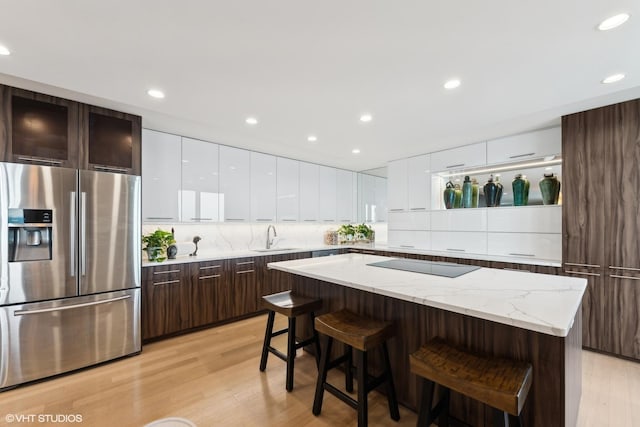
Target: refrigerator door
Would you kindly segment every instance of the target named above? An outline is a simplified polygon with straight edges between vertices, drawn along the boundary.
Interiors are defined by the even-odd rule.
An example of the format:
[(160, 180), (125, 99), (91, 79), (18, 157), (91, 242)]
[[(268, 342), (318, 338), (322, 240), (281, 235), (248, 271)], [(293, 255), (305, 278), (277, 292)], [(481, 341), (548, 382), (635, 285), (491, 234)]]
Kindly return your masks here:
[[(76, 170), (57, 167), (4, 163), (0, 163), (0, 305), (39, 301), (77, 295), (77, 262), (76, 189), (77, 179)], [(41, 229), (29, 227), (20, 221), (33, 222), (27, 218), (23, 218), (24, 210), (48, 210), (51, 215), (51, 223), (40, 224)], [(17, 246), (10, 257), (10, 244)], [(34, 250), (32, 257), (27, 253)], [(47, 252), (47, 256), (42, 256), (42, 252)], [(13, 256), (20, 251), (20, 256)]]
[(130, 290), (37, 303), (0, 307), (0, 389), (73, 370), (141, 351), (140, 322), (140, 289)]
[(124, 289), (140, 287), (141, 262), (140, 177), (114, 173), (80, 170), (79, 175), (79, 247), (80, 283), (79, 290), (81, 295)]

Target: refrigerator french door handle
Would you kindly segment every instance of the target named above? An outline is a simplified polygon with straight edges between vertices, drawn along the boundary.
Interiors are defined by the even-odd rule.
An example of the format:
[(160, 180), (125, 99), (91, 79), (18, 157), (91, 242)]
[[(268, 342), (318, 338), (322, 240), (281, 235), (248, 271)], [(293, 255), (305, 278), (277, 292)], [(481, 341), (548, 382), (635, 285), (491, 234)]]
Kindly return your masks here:
[(117, 297), (106, 300), (83, 303), (64, 306), (41, 309), (25, 310), (17, 310), (14, 312), (14, 316), (20, 316), (52, 312), (68, 310), (80, 308), (105, 304), (131, 298), (131, 295), (126, 295), (124, 296)]
[[(8, 248), (8, 199), (9, 187), (7, 170), (4, 164), (0, 164), (0, 245), (4, 248)], [(0, 304), (5, 303), (5, 298), (7, 294), (9, 278), (8, 265), (8, 256), (2, 256), (0, 259)], [(2, 251), (0, 248), (0, 254)]]
[(80, 205), (80, 257), (81, 257), (80, 261), (81, 275), (84, 276), (86, 275), (86, 215), (86, 192), (81, 192)]
[(76, 251), (76, 199), (77, 199), (75, 191), (72, 190), (70, 200), (70, 239), (70, 267), (71, 277), (75, 277), (75, 273), (76, 265), (75, 267)]

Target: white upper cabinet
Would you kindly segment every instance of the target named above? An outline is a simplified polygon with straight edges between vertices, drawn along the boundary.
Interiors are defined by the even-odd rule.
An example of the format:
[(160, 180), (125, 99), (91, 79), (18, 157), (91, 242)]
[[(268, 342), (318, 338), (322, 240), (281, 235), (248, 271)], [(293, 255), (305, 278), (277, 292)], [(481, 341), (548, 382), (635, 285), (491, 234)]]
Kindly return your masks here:
[(520, 161), (529, 159), (533, 159), (561, 153), (561, 127), (555, 127), (537, 131), (491, 140), (487, 142), (487, 162), (491, 164)]
[(181, 182), (181, 136), (143, 129), (142, 134), (142, 211), (143, 221), (168, 222), (175, 222), (179, 220), (179, 202)]
[(304, 162), (299, 162), (299, 176), (300, 180), (299, 187), (299, 205), (299, 212), (300, 220), (306, 222), (313, 222), (318, 221), (319, 195), (319, 173), (320, 165)]
[(337, 222), (341, 222), (345, 223), (354, 222), (357, 212), (357, 190), (356, 173), (346, 170), (336, 169), (336, 181), (337, 185), (336, 192), (336, 218)]
[(410, 210), (430, 210), (431, 177), (430, 168), (430, 155), (422, 155), (413, 157), (407, 159), (407, 179), (406, 183), (407, 193), (407, 208)]
[(475, 144), (459, 147), (452, 149), (431, 153), (431, 171), (436, 172), (451, 170), (458, 170), (472, 167), (485, 165), (487, 162), (487, 146), (486, 142), (481, 142)]
[(375, 207), (372, 218), (374, 222), (387, 222), (387, 179), (382, 177), (375, 177)]
[(277, 167), (276, 157), (274, 156), (255, 152), (251, 152), (251, 220), (259, 222), (272, 222), (276, 221), (276, 189)]
[(220, 168), (219, 172), (220, 206), (220, 215), (222, 221), (236, 222), (249, 221), (250, 217), (251, 203), (251, 172), (251, 166), (250, 151), (224, 146), (220, 146), (219, 156)]
[(373, 218), (375, 211), (375, 187), (376, 185), (375, 176), (359, 173), (358, 176), (358, 222), (366, 222), (368, 223), (373, 222)]
[(294, 160), (278, 157), (277, 160), (277, 221), (298, 221), (299, 215), (299, 162)]
[(398, 211), (403, 211), (407, 209), (408, 194), (407, 185), (407, 165), (408, 159), (400, 159), (388, 163), (387, 170), (387, 199), (389, 212)]
[(325, 166), (319, 166), (319, 197), (318, 201), (319, 205), (318, 210), (318, 220), (326, 222), (336, 222), (337, 181), (336, 183), (337, 169)]
[(181, 199), (181, 221), (186, 222), (214, 222), (219, 220), (219, 204), (218, 200), (219, 186), (219, 146), (209, 142), (182, 137), (182, 170)]

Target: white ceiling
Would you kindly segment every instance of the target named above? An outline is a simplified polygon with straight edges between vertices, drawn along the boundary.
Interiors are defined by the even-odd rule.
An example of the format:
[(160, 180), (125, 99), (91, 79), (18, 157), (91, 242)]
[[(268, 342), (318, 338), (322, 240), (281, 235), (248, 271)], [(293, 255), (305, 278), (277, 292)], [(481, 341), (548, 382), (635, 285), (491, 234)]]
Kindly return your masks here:
[[(55, 0), (0, 0), (0, 43), (12, 50), (12, 56), (0, 56), (0, 82), (142, 114), (145, 127), (293, 158), (357, 170), (380, 167), (390, 160), (557, 124), (561, 115), (640, 96), (640, 3), (636, 0), (441, 1), (339, 0), (310, 1), (304, 0), (176, 0)], [(595, 30), (600, 21), (623, 10), (633, 15), (625, 25), (608, 33)], [(622, 71), (628, 77), (613, 85), (600, 84), (603, 77)], [(462, 85), (454, 91), (443, 90), (443, 83), (454, 76), (462, 80)], [(152, 87), (166, 91), (165, 100), (151, 99), (145, 92)], [(366, 125), (357, 120), (364, 111), (373, 114), (374, 120)], [(259, 118), (259, 125), (250, 128), (244, 121), (249, 114)], [(318, 135), (317, 144), (306, 142), (309, 134)], [(359, 155), (350, 154), (353, 147), (362, 150)]]

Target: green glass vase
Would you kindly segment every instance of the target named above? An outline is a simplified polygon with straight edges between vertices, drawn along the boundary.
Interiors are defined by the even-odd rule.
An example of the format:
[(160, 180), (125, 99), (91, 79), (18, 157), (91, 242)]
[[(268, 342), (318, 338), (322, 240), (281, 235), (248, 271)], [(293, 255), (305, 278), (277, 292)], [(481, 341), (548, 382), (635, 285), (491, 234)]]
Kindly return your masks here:
[(521, 174), (517, 174), (512, 182), (513, 200), (514, 206), (525, 206), (528, 204), (528, 200), (530, 184), (526, 177)]
[(455, 198), (455, 189), (454, 184), (450, 181), (446, 183), (446, 184), (443, 196), (444, 196), (444, 201), (445, 207), (446, 209), (450, 209), (454, 208)]
[(544, 177), (539, 181), (539, 185), (542, 196), (542, 200), (544, 205), (553, 205), (558, 204), (559, 196), (560, 192), (561, 184), (557, 177), (552, 173), (544, 173)]

